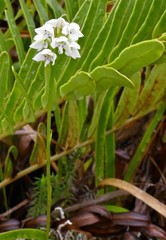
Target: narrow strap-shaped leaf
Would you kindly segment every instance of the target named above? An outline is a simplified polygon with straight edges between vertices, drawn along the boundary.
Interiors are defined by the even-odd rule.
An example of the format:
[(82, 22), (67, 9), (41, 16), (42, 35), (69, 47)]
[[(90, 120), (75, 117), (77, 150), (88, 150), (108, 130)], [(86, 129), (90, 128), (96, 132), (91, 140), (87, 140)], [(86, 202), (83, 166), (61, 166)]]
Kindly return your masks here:
[(155, 27), (152, 34), (152, 38), (159, 38), (162, 34), (162, 33), (166, 32), (166, 23), (165, 25), (166, 19), (166, 10), (165, 10), (158, 22)]
[[(24, 80), (24, 86), (27, 92), (29, 88), (29, 84), (33, 83), (32, 82), (32, 79), (35, 77), (37, 69), (38, 69), (40, 65), (37, 64), (32, 61), (33, 54), (34, 50), (30, 49), (26, 56), (26, 57), (23, 63), (19, 74), (20, 78)], [(18, 85), (17, 81), (15, 81), (12, 89), (8, 97), (5, 102), (4, 110), (8, 113), (8, 116), (11, 122), (13, 121), (13, 116), (16, 110), (17, 106), (21, 105), (20, 104), (20, 99), (22, 100), (24, 99), (24, 95), (23, 95), (19, 85)], [(31, 100), (33, 97), (34, 96), (31, 96)]]
[(139, 30), (134, 37), (132, 41), (132, 44), (136, 43), (143, 40), (151, 39), (152, 33), (155, 26), (158, 21), (163, 13), (166, 9), (166, 1), (164, 0), (153, 0), (153, 1), (150, 8), (146, 18), (143, 24)]
[(55, 108), (54, 113), (56, 125), (57, 130), (58, 134), (60, 134), (60, 130), (62, 122), (61, 116), (60, 109), (58, 105), (58, 103)]
[(35, 34), (34, 29), (35, 29), (35, 25), (31, 14), (30, 13), (28, 8), (27, 5), (26, 5), (24, 0), (19, 0), (21, 7), (22, 10), (25, 18), (28, 29), (30, 34), (31, 40), (32, 40)]
[(29, 90), (30, 86), (32, 84), (32, 80), (35, 78), (37, 71), (38, 73), (38, 69), (40, 66), (40, 64), (35, 62), (32, 58), (34, 57), (35, 53), (34, 49), (31, 49), (31, 47), (28, 51), (23, 63), (19, 72), (19, 76), (23, 79), (24, 85), (27, 91)]
[(155, 114), (150, 123), (138, 147), (137, 148), (135, 153), (128, 166), (127, 170), (125, 174), (124, 180), (129, 181), (131, 180), (135, 173), (135, 172), (138, 168), (139, 164), (140, 164), (145, 151), (146, 151), (147, 146), (151, 139), (152, 135), (153, 134), (156, 127), (159, 122), (163, 117), (163, 114), (166, 109), (166, 105), (164, 102), (164, 104), (160, 106), (160, 107)]
[(7, 44), (6, 44), (4, 36), (0, 28), (0, 52), (7, 51)]
[(76, 0), (75, 1), (71, 0), (65, 0), (65, 8), (67, 12), (67, 14), (69, 18), (70, 21), (73, 19), (78, 10), (79, 5), (78, 7), (78, 1)]
[(104, 43), (106, 39), (106, 37), (109, 33), (111, 24), (113, 20), (114, 16), (116, 12), (116, 9), (118, 5), (119, 1), (116, 2), (118, 3), (116, 3), (111, 11), (111, 12), (108, 17), (105, 21), (103, 19), (103, 23), (101, 29), (100, 29), (98, 34), (95, 40), (92, 44), (92, 46), (89, 52), (88, 53), (86, 58), (81, 67), (82, 70), (88, 71), (90, 66), (92, 62), (98, 54), (103, 46)]
[(61, 85), (65, 82), (70, 79), (70, 77), (74, 74), (77, 69), (81, 68), (83, 62), (87, 56), (87, 52), (91, 49), (91, 46), (98, 34), (98, 32), (101, 28), (103, 24), (103, 19), (105, 15), (105, 10), (107, 1), (105, 0), (100, 1), (96, 0), (92, 0), (87, 15), (83, 24), (82, 31), (84, 35), (79, 41), (81, 48), (80, 50), (81, 58), (76, 60), (71, 60), (66, 67), (60, 80), (59, 81), (59, 85)]
[(117, 43), (122, 34), (130, 16), (134, 6), (135, 1), (131, 0), (128, 0), (126, 3), (126, 0), (120, 0), (115, 12), (114, 16), (112, 20), (111, 25), (107, 34), (105, 37), (105, 40), (100, 51), (100, 52), (91, 64), (90, 68), (91, 70), (100, 65), (103, 64), (103, 59), (106, 60), (109, 54), (113, 48)]
[(60, 5), (57, 0), (51, 0), (49, 1), (48, 2), (48, 3), (53, 11), (54, 15), (54, 18), (58, 18), (64, 14), (65, 14), (65, 11), (64, 10)]
[(134, 89), (124, 88), (117, 105), (115, 113), (113, 118), (114, 126), (119, 126), (123, 124), (128, 118), (132, 116), (135, 109), (138, 109), (135, 107), (139, 94), (141, 81), (141, 77), (139, 72), (136, 72), (131, 78), (135, 86), (135, 88)]
[(43, 105), (42, 101), (42, 97), (45, 93), (45, 86), (43, 86), (38, 92), (38, 93), (35, 97), (33, 104), (33, 107), (37, 113), (39, 111), (40, 112), (41, 110), (41, 113), (43, 108), (42, 103)]
[(5, 6), (5, 2), (6, 1), (2, 0), (0, 2), (0, 19), (4, 11), (6, 4)]
[(108, 62), (110, 62), (114, 60), (123, 49), (130, 45), (130, 41), (131, 42), (133, 37), (138, 31), (142, 24), (143, 24), (148, 12), (151, 5), (151, 1), (137, 0), (136, 0), (133, 9), (132, 13), (122, 34), (120, 40), (119, 38), (119, 42), (115, 48), (111, 51)]
[[(105, 178), (108, 178), (115, 177), (115, 172), (116, 168), (115, 163), (115, 134), (113, 130), (109, 135), (106, 136), (105, 143)], [(110, 116), (109, 116), (106, 130), (114, 129), (113, 128), (113, 117), (114, 107), (114, 103), (112, 100), (112, 106), (110, 106)]]
[[(61, 55), (60, 57), (56, 59), (56, 63), (53, 69), (55, 77), (59, 82), (62, 74), (63, 76), (63, 73), (67, 65), (70, 60), (70, 58), (65, 55)], [(73, 20), (73, 22), (75, 22), (79, 24), (80, 26), (80, 28), (83, 24), (85, 20), (91, 4), (91, 2), (90, 0), (86, 0), (77, 13)], [(78, 61), (76, 62), (80, 61), (78, 59), (76, 60), (71, 60), (73, 61)]]
[(133, 116), (136, 117), (140, 117), (153, 110), (158, 107), (158, 105), (165, 101), (166, 89), (166, 83), (165, 79), (166, 73), (166, 63), (165, 63), (158, 65), (153, 68), (149, 76), (146, 80), (145, 84), (138, 99), (135, 107), (135, 111), (133, 112)]
[(72, 148), (73, 147), (77, 144), (78, 144), (80, 132), (79, 127), (79, 114), (78, 107), (76, 101), (69, 101), (68, 110), (68, 129), (66, 138), (65, 143), (65, 148), (68, 149)]
[(45, 9), (40, 0), (36, 0), (33, 2), (40, 18), (40, 22), (42, 26), (47, 20), (48, 22), (48, 18), (47, 13)]
[[(27, 91), (27, 94), (31, 102), (35, 101), (35, 100), (39, 93), (41, 89), (45, 86), (45, 82), (43, 78), (44, 75), (43, 66), (44, 65), (40, 64), (36, 72), (36, 75), (31, 79), (31, 83)], [(41, 105), (39, 108), (42, 107)]]
[[(20, 110), (18, 106), (16, 113), (15, 111), (14, 117), (15, 116), (16, 116), (18, 110), (21, 114), (22, 112), (22, 117), (23, 121), (24, 119), (28, 120), (28, 118), (30, 122), (35, 120), (35, 116), (32, 104), (27, 94), (26, 90), (24, 86), (23, 81), (19, 75), (18, 75), (14, 69), (13, 67), (13, 72), (15, 76), (15, 81), (17, 82), (24, 97), (24, 100), (25, 101), (21, 102), (20, 106), (22, 106)], [(20, 119), (15, 120), (17, 123), (19, 120)]]
[(133, 74), (139, 70), (143, 67), (153, 63), (154, 62), (164, 53), (165, 49), (165, 47), (163, 43), (155, 39), (153, 40), (149, 40), (138, 43), (130, 46), (124, 49), (116, 59), (111, 63), (106, 66), (112, 67), (116, 69), (123, 74), (130, 77)]
[(78, 0), (78, 4), (80, 8), (84, 2), (84, 0)]
[[(2, 52), (0, 55), (0, 104), (2, 108), (3, 104), (2, 103), (4, 98), (7, 91), (9, 78), (9, 74), (8, 76), (10, 65), (10, 61), (9, 56), (7, 52)], [(5, 74), (4, 72), (5, 69)]]
[(97, 130), (96, 134), (95, 151), (95, 167), (96, 175), (96, 185), (102, 179), (104, 179), (104, 172), (105, 166), (104, 153), (105, 137), (105, 133), (108, 121), (109, 115), (110, 117), (110, 112), (112, 105), (112, 103), (114, 96), (116, 92), (116, 88), (114, 87), (113, 87), (107, 91), (103, 99), (102, 106), (99, 117)]
[(14, 19), (13, 12), (11, 4), (9, 0), (5, 0), (6, 5), (7, 9), (5, 12), (5, 13), (8, 23), (13, 39), (16, 47), (18, 56), (20, 63), (21, 64), (23, 62), (25, 55), (23, 43), (19, 33), (18, 28), (16, 24)]
[(18, 151), (16, 147), (15, 146), (11, 146), (8, 151), (7, 155), (5, 159), (5, 164), (4, 173), (4, 177), (7, 178), (12, 177), (13, 169), (14, 165), (16, 162), (16, 160), (18, 155)]
[[(12, 128), (13, 122), (11, 118), (10, 118), (8, 113), (6, 112), (5, 111), (5, 103), (4, 99), (5, 99), (9, 89), (10, 81), (12, 81), (12, 79), (10, 79), (11, 75), (10, 74), (10, 61), (9, 56), (7, 52), (2, 52), (0, 55), (0, 106), (0, 132), (3, 133), (3, 132), (12, 133), (13, 131), (13, 126)], [(4, 75), (4, 68), (6, 72), (5, 73)]]
[(96, 99), (97, 97), (96, 102), (93, 115), (90, 126), (88, 130), (88, 135), (87, 133), (88, 138), (91, 138), (95, 133), (95, 131), (98, 125), (98, 120), (100, 115), (103, 99), (103, 98), (105, 94), (104, 90), (103, 92), (99, 93), (96, 97)]
[[(81, 130), (86, 120), (88, 112), (88, 106), (87, 99), (85, 98), (81, 99), (83, 100), (78, 101), (79, 116), (79, 127)], [(86, 132), (85, 128), (83, 131), (85, 130)], [(86, 135), (85, 133), (84, 137)]]
[(60, 130), (59, 138), (58, 139), (57, 146), (58, 148), (63, 146), (64, 147), (67, 134), (68, 126), (68, 110), (69, 102), (66, 102), (63, 110), (62, 118), (62, 122)]

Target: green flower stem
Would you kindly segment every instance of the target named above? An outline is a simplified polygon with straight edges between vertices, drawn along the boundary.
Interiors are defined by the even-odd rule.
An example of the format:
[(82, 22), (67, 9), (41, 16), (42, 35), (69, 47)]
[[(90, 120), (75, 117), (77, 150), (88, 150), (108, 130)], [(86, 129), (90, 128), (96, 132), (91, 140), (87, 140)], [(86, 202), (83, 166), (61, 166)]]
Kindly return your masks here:
[(47, 184), (47, 219), (46, 234), (46, 238), (47, 240), (49, 239), (50, 225), (50, 220), (51, 216), (50, 215), (51, 209), (51, 205), (52, 193), (50, 175), (50, 167), (51, 163), (50, 150), (50, 146), (52, 137), (51, 128), (51, 117), (52, 103), (54, 79), (51, 73), (51, 69), (50, 65), (47, 65), (47, 66), (45, 69), (46, 90), (47, 102), (47, 131), (46, 150), (46, 157), (47, 161), (46, 166)]
[(146, 152), (148, 145), (151, 139), (153, 133), (156, 128), (158, 123), (160, 122), (163, 117), (163, 114), (166, 109), (166, 107), (165, 102), (156, 112), (147, 129), (133, 157), (127, 169), (127, 171), (125, 175), (124, 180), (129, 181), (131, 180), (140, 163), (141, 162), (145, 152)]

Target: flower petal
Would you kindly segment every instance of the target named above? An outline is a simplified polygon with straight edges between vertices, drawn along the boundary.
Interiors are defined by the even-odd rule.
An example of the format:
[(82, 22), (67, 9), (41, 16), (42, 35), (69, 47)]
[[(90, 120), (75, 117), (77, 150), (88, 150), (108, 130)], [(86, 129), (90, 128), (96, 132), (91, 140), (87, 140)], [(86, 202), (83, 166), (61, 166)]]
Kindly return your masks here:
[(58, 56), (49, 49), (44, 49), (44, 50), (40, 52), (33, 57), (33, 61), (34, 60), (38, 62), (41, 61), (45, 61), (45, 65), (43, 66), (45, 66), (51, 62), (52, 62), (52, 64), (53, 66), (57, 57)]

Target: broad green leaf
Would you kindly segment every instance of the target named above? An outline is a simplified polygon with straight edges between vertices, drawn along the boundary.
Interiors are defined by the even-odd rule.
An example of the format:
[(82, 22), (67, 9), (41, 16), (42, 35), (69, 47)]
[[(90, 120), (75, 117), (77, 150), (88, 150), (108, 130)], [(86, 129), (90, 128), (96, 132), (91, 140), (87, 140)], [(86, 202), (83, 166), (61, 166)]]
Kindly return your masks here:
[(74, 100), (81, 99), (84, 97), (90, 95), (93, 91), (94, 93), (95, 85), (95, 84), (89, 73), (83, 72), (78, 72), (77, 74), (72, 77), (71, 78), (68, 83), (64, 84), (60, 89), (61, 96), (67, 100)]
[(148, 40), (130, 46), (124, 49), (116, 59), (111, 63), (105, 66), (110, 67), (111, 67), (116, 69), (123, 74), (127, 76), (130, 76), (141, 69), (143, 67), (151, 64), (161, 57), (165, 50), (164, 44), (161, 42), (157, 40)]
[(125, 76), (119, 72), (115, 69), (110, 67), (105, 66), (101, 66), (94, 69), (90, 74), (90, 75), (95, 82), (96, 86), (96, 89), (94, 89), (98, 92), (106, 90), (113, 86), (123, 86), (131, 88), (135, 87), (134, 86), (133, 82)]

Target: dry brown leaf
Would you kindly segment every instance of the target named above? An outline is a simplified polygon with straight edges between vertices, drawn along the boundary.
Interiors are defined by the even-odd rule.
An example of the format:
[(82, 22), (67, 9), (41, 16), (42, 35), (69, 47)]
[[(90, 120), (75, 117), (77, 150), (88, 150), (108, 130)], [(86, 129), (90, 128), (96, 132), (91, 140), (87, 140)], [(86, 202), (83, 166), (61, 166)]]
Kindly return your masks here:
[(163, 216), (166, 217), (166, 206), (158, 200), (157, 199), (153, 197), (149, 194), (142, 190), (132, 184), (122, 180), (114, 178), (108, 178), (110, 179), (106, 179), (101, 182), (100, 181), (99, 187), (108, 186), (113, 186), (119, 188), (128, 192), (137, 198), (145, 203), (159, 213)]

